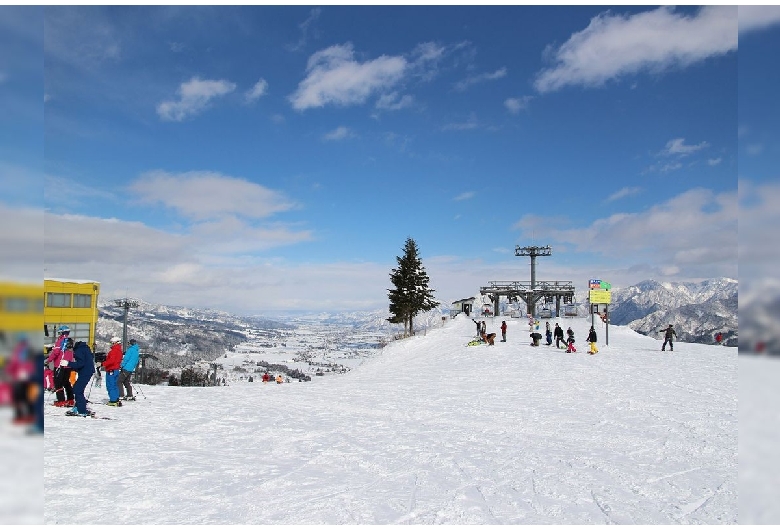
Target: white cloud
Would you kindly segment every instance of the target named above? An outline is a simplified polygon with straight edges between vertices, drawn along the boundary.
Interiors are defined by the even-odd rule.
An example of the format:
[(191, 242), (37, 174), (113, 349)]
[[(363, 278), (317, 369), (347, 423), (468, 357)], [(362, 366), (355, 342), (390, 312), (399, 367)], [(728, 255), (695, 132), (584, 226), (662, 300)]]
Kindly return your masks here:
[(345, 139), (349, 137), (353, 136), (353, 134), (348, 127), (340, 126), (335, 129), (327, 133), (323, 136), (323, 140), (330, 141), (336, 141)]
[(376, 108), (382, 110), (398, 110), (409, 107), (413, 104), (413, 97), (410, 95), (406, 95), (400, 96), (398, 92), (392, 92), (390, 93), (381, 95), (376, 103)]
[(641, 192), (643, 188), (637, 187), (625, 187), (610, 195), (606, 200), (606, 202), (612, 202), (626, 197), (635, 195)]
[[(6, 227), (13, 227), (13, 229), (0, 230), (0, 246), (3, 250), (0, 254), (0, 279), (24, 282), (41, 282), (41, 272), (43, 268), (44, 232), (44, 211), (40, 207), (28, 208), (17, 205), (4, 204), (3, 201), (13, 198), (5, 194), (0, 201), (0, 225)], [(38, 188), (40, 194), (40, 181)]]
[(528, 238), (533, 233), (537, 239), (544, 238), (570, 245), (578, 252), (596, 252), (616, 263), (630, 261), (645, 267), (678, 267), (681, 276), (705, 278), (724, 276), (737, 277), (737, 234), (738, 204), (736, 191), (718, 193), (705, 189), (692, 189), (644, 211), (636, 213), (620, 213), (596, 220), (584, 228), (561, 228), (560, 219), (547, 220), (541, 217), (532, 222), (521, 219), (516, 225)]
[(764, 148), (763, 144), (751, 144), (746, 147), (746, 149), (747, 153), (752, 156), (754, 156), (758, 155), (762, 153)]
[(705, 6), (690, 16), (675, 12), (674, 7), (663, 7), (633, 15), (618, 15), (606, 12), (594, 17), (587, 28), (571, 36), (567, 42), (556, 48), (549, 48), (546, 52), (552, 59), (555, 65), (541, 71), (536, 78), (535, 87), (541, 93), (558, 90), (569, 85), (579, 85), (587, 87), (601, 87), (609, 80), (644, 71), (660, 72), (675, 67), (684, 67), (714, 56), (722, 55), (738, 48), (737, 6)]
[(470, 76), (456, 83), (454, 87), (456, 91), (465, 91), (471, 86), (479, 83), (504, 78), (507, 74), (506, 66), (491, 73), (483, 73), (478, 75)]
[(513, 114), (518, 114), (522, 110), (526, 109), (533, 98), (533, 96), (522, 96), (518, 98), (509, 98), (505, 100), (504, 104), (507, 109)]
[(720, 157), (716, 158), (711, 158), (707, 160), (708, 165), (713, 166), (719, 165), (722, 161), (722, 158)]
[(236, 215), (256, 219), (268, 217), (276, 213), (287, 211), (296, 207), (295, 203), (286, 198), (284, 194), (255, 183), (214, 172), (196, 171), (181, 173), (169, 173), (162, 171), (153, 171), (144, 174), (129, 186), (142, 203), (160, 203), (167, 207), (172, 208), (187, 218), (201, 220), (218, 218), (228, 215)]
[(677, 138), (668, 141), (664, 149), (659, 154), (659, 156), (677, 156), (684, 157), (696, 152), (709, 146), (708, 142), (703, 141), (695, 145), (685, 145), (685, 138)]
[(263, 96), (267, 93), (268, 84), (267, 81), (262, 78), (261, 77), (251, 90), (247, 91), (245, 95), (247, 102), (253, 102)]
[(181, 121), (188, 117), (199, 113), (204, 110), (210, 101), (217, 97), (223, 96), (233, 91), (237, 87), (234, 83), (224, 80), (202, 80), (194, 76), (190, 81), (183, 82), (178, 90), (179, 100), (175, 101), (164, 101), (157, 106), (157, 112), (161, 119), (172, 121)]
[(472, 191), (468, 191), (460, 194), (453, 199), (455, 201), (461, 201), (470, 199), (474, 197), (476, 193)]
[(311, 25), (312, 27), (321, 14), (322, 10), (321, 8), (313, 8), (306, 20), (298, 25), (301, 32), (301, 36), (296, 44), (286, 47), (291, 51), (299, 51), (306, 45), (308, 38)]
[(780, 6), (774, 5), (738, 5), (739, 29), (740, 33), (763, 30), (776, 25), (780, 24)]
[(322, 107), (330, 104), (342, 106), (362, 104), (374, 93), (387, 91), (397, 84), (404, 76), (408, 62), (401, 56), (384, 56), (362, 63), (354, 59), (354, 51), (351, 42), (343, 45), (335, 45), (317, 52), (310, 57), (307, 67), (307, 75), (289, 99), (295, 109), (301, 111), (310, 108)]
[(442, 130), (447, 131), (454, 130), (458, 131), (463, 130), (469, 130), (477, 128), (479, 125), (477, 119), (476, 114), (472, 112), (467, 120), (463, 122), (457, 122), (446, 124), (442, 128)]

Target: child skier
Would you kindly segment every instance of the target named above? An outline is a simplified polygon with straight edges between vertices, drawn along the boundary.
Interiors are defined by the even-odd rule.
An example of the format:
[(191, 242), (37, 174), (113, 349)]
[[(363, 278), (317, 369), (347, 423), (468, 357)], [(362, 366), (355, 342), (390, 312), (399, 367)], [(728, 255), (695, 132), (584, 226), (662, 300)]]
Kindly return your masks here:
[(575, 341), (574, 333), (570, 326), (567, 330), (567, 348), (566, 352), (569, 353), (576, 353), (576, 349), (574, 345)]

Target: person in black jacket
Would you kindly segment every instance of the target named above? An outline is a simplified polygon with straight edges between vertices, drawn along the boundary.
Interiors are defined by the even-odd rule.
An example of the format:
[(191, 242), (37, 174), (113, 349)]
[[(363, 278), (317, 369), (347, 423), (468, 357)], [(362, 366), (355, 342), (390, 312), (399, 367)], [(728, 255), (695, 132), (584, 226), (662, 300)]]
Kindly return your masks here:
[(567, 330), (567, 347), (566, 352), (568, 353), (572, 353), (577, 351), (575, 345), (574, 347), (575, 340), (574, 333), (570, 326)]
[(80, 341), (75, 344), (73, 353), (74, 359), (70, 366), (77, 373), (78, 377), (74, 386), (73, 391), (75, 398), (75, 406), (65, 414), (70, 415), (88, 416), (88, 411), (84, 392), (90, 379), (95, 372), (94, 358), (91, 350), (85, 342)]
[(558, 323), (556, 323), (554, 331), (554, 335), (556, 346), (556, 348), (560, 348), (560, 342), (561, 344), (564, 340), (564, 335), (563, 330)]
[(668, 343), (671, 351), (673, 351), (673, 338), (676, 337), (676, 333), (674, 329), (671, 323), (666, 330), (660, 330), (665, 333), (665, 340), (662, 346), (662, 351), (665, 351), (666, 344)]
[(587, 340), (590, 344), (590, 349), (589, 353), (592, 355), (599, 352), (596, 345), (597, 339), (597, 335), (595, 330), (593, 326), (591, 326), (588, 335)]

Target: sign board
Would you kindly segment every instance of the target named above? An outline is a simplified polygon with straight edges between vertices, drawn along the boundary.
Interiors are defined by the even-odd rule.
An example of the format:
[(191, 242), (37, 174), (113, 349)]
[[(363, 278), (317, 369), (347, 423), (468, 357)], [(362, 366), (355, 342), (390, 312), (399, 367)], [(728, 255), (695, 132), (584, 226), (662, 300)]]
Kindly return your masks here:
[(599, 279), (590, 279), (589, 282), (589, 289), (601, 289), (601, 280)]
[(612, 289), (611, 288), (611, 284), (607, 282), (603, 281), (601, 283), (601, 289), (608, 290)]
[(590, 302), (592, 304), (607, 304), (611, 303), (611, 291), (597, 290), (592, 290), (589, 292)]
[(595, 304), (591, 304), (591, 313), (601, 315), (606, 313), (607, 309), (607, 304), (603, 304), (593, 303)]

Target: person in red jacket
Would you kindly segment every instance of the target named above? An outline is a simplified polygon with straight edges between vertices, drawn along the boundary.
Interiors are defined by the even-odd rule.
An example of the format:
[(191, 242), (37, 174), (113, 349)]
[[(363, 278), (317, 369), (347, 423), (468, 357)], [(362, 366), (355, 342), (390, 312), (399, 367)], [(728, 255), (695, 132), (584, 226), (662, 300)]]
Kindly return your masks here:
[(506, 321), (502, 321), (501, 327), (500, 327), (502, 335), (502, 339), (501, 342), (506, 342), (506, 336), (507, 326)]
[(109, 399), (108, 406), (123, 406), (119, 399), (118, 380), (120, 372), (120, 366), (123, 355), (121, 343), (121, 339), (117, 337), (111, 337), (111, 346), (105, 360), (102, 364), (106, 374), (105, 381)]

